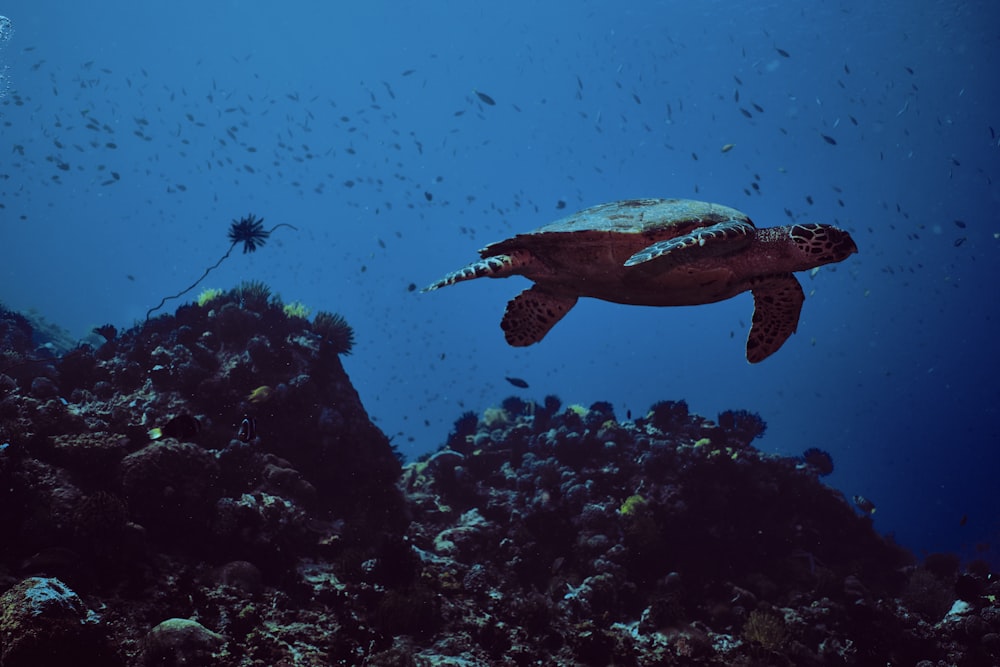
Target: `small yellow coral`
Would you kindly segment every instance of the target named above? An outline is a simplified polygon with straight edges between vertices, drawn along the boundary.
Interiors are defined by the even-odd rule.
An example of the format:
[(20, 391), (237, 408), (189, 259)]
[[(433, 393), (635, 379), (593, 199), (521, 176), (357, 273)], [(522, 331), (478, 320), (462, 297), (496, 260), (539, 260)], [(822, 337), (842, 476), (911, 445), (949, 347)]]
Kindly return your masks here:
[(710, 438), (701, 438), (695, 442), (693, 446), (697, 448), (712, 444)]
[(287, 317), (292, 318), (296, 317), (304, 319), (308, 318), (311, 313), (311, 309), (299, 301), (294, 301), (283, 306), (284, 313)]
[(212, 288), (207, 288), (199, 294), (196, 301), (198, 306), (202, 307), (221, 296), (224, 292), (220, 289)]
[(623, 516), (629, 516), (634, 514), (638, 508), (644, 506), (647, 502), (640, 494), (635, 494), (630, 496), (623, 502), (618, 511)]
[(585, 407), (578, 404), (573, 404), (568, 406), (567, 410), (574, 413), (578, 416), (582, 418), (586, 417), (590, 411)]

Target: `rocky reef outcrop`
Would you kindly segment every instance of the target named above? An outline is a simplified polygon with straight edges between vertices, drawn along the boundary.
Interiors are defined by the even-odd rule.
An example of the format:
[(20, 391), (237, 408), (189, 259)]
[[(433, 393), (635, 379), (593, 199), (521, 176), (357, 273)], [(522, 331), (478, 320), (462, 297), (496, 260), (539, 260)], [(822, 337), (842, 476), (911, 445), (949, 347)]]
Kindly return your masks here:
[(658, 403), (640, 417), (615, 415), (610, 403), (565, 406), (553, 395), (537, 402), (512, 397), (480, 414), (462, 414), (438, 450), (404, 466), (386, 437), (371, 423), (340, 362), (354, 336), (344, 319), (330, 313), (308, 320), (302, 307), (283, 305), (260, 284), (244, 284), (120, 333), (112, 326), (99, 328), (100, 342), (57, 353), (41, 344), (29, 321), (12, 312), (0, 314), (0, 667), (76, 664), (133, 665), (865, 665), (993, 665), (1000, 661), (1000, 589), (985, 563), (965, 563), (944, 553), (918, 560), (873, 530), (870, 518), (819, 479), (833, 468), (830, 456), (812, 449), (797, 459), (765, 454), (752, 445), (766, 427), (753, 413), (729, 410), (712, 420), (690, 413), (682, 400)]

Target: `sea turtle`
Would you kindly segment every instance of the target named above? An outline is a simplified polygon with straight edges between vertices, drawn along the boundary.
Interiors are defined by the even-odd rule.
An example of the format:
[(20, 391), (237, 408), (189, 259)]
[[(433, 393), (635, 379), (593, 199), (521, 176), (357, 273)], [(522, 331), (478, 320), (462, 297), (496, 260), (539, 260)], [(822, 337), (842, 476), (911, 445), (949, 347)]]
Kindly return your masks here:
[(759, 229), (740, 211), (716, 204), (680, 199), (634, 199), (597, 205), (530, 232), (489, 245), (480, 251), (481, 259), (424, 288), (423, 292), (479, 277), (525, 276), (536, 283), (509, 302), (501, 325), (510, 346), (526, 346), (538, 342), (584, 296), (625, 304), (656, 306), (676, 306), (714, 303), (751, 290), (755, 307), (746, 348), (748, 362), (757, 363), (774, 353), (796, 329), (804, 297), (802, 288), (792, 273), (843, 260), (858, 249), (848, 233), (832, 226), (812, 223)]

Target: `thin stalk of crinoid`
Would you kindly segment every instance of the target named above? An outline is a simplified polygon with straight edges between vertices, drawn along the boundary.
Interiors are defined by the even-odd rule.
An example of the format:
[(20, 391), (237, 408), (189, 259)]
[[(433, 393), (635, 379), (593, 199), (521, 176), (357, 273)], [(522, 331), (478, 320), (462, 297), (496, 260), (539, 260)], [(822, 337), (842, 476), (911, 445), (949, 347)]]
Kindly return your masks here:
[(298, 232), (298, 228), (288, 223), (280, 223), (268, 230), (263, 229), (263, 218), (256, 218), (253, 214), (240, 219), (232, 221), (228, 234), (231, 244), (226, 253), (213, 265), (207, 268), (199, 278), (187, 288), (173, 295), (163, 297), (158, 305), (148, 310), (145, 317), (146, 322), (152, 313), (160, 309), (169, 300), (177, 299), (192, 290), (205, 279), (210, 272), (218, 267), (222, 262), (228, 258), (233, 250), (239, 243), (243, 243), (243, 253), (255, 252), (258, 247), (264, 245), (272, 232), (281, 227), (288, 227)]

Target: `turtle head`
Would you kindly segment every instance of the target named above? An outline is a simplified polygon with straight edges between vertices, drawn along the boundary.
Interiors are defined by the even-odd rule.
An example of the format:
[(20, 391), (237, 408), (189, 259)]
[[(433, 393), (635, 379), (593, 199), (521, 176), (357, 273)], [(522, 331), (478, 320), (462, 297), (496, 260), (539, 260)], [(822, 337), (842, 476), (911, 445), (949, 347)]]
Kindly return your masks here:
[(847, 232), (830, 225), (814, 223), (795, 224), (788, 227), (788, 237), (800, 258), (806, 261), (809, 268), (842, 261), (852, 254), (858, 252), (856, 244)]

